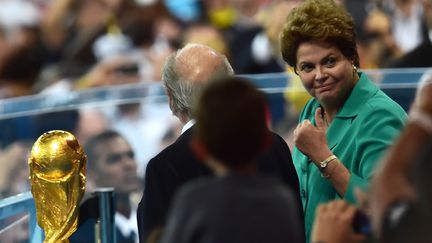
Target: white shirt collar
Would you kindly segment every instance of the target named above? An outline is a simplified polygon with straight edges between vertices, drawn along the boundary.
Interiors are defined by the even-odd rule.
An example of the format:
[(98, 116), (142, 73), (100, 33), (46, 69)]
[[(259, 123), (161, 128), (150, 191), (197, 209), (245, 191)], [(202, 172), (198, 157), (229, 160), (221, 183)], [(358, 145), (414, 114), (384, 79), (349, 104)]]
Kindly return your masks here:
[(135, 242), (138, 243), (138, 232), (137, 219), (136, 221), (137, 214), (136, 210), (132, 210), (130, 215), (128, 219), (123, 215), (117, 212), (115, 214), (115, 224), (120, 231), (124, 236), (128, 236), (129, 235), (133, 232), (135, 233)]
[(193, 126), (196, 122), (194, 119), (192, 119), (186, 123), (183, 127), (181, 133), (182, 134), (187, 130)]

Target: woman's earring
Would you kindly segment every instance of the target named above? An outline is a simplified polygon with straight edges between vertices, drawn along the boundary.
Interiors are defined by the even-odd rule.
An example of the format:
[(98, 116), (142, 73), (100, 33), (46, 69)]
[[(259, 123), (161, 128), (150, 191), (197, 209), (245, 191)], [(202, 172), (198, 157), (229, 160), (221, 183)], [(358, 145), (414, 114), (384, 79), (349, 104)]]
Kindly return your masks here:
[(357, 73), (357, 68), (354, 64), (353, 67), (353, 73)]

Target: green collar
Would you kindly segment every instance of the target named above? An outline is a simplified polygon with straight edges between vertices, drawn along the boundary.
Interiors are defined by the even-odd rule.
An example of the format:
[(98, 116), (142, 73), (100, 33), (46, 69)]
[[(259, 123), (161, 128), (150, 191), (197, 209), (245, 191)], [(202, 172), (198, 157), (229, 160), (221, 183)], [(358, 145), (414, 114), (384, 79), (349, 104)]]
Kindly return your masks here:
[(359, 73), (360, 78), (357, 83), (354, 87), (351, 93), (339, 112), (337, 113), (336, 117), (352, 117), (357, 116), (360, 109), (373, 95), (375, 95), (378, 90), (378, 88), (373, 82), (368, 79), (367, 75), (363, 74), (364, 73)]

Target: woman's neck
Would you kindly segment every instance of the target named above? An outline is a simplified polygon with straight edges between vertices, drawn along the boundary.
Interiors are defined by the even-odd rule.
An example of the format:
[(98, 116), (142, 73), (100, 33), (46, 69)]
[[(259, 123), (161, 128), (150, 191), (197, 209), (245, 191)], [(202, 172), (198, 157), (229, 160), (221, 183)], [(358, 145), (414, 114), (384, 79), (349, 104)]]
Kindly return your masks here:
[(332, 121), (336, 115), (338, 111), (338, 108), (328, 108), (324, 107), (323, 116), (323, 118), (327, 125), (331, 124)]
[(358, 73), (354, 73), (352, 85), (351, 89), (340, 97), (341, 98), (336, 100), (332, 103), (326, 104), (321, 104), (322, 108), (324, 109), (323, 113), (323, 117), (325, 121), (329, 124), (330, 124), (336, 115), (338, 111), (342, 108), (346, 100), (347, 100), (358, 81), (359, 81), (360, 77)]

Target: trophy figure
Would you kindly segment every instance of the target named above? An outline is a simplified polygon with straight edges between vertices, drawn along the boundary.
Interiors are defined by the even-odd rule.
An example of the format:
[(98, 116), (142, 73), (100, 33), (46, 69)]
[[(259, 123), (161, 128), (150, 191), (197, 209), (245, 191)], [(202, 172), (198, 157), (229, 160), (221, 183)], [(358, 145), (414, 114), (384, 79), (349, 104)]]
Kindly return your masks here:
[(79, 211), (79, 205), (85, 190), (85, 171), (86, 157), (82, 148), (76, 138), (70, 132), (54, 130), (43, 134), (39, 137), (32, 147), (31, 154), (29, 159), (31, 191), (35, 202), (37, 221), (40, 227), (44, 230), (45, 236), (44, 243), (58, 243), (69, 242), (69, 237), (73, 234), (77, 227)]

